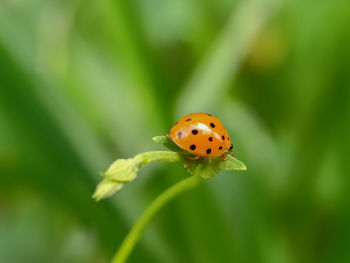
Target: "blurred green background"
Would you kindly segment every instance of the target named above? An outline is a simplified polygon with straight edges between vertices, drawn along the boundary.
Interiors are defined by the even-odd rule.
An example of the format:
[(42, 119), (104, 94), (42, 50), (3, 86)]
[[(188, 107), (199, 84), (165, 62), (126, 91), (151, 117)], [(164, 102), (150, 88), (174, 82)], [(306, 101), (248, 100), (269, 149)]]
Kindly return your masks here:
[(228, 129), (236, 149), (235, 156), (248, 165), (248, 171), (221, 173), (198, 188), (179, 197), (162, 210), (149, 227), (131, 255), (129, 262), (263, 262), (271, 263), (316, 262), (350, 262), (350, 161), (350, 38), (350, 2), (346, 0), (232, 0), (157, 0), (103, 1), (57, 0), (0, 0), (0, 262), (108, 262), (135, 221), (152, 199), (168, 186), (188, 176), (180, 164), (153, 164), (143, 168), (137, 180), (125, 187), (112, 198), (96, 203), (91, 197), (102, 172), (114, 159), (130, 157), (142, 151), (160, 149), (150, 138), (168, 132), (177, 119), (191, 112), (208, 112), (218, 117)]

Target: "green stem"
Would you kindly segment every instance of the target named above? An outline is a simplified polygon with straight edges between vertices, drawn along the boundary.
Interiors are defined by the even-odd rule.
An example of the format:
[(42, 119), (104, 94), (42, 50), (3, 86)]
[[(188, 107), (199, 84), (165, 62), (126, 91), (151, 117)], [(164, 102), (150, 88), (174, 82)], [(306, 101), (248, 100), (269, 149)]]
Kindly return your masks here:
[(160, 194), (148, 207), (141, 216), (126, 237), (112, 260), (112, 263), (122, 263), (126, 261), (136, 243), (139, 239), (148, 224), (158, 211), (166, 204), (178, 195), (185, 191), (195, 187), (201, 182), (202, 178), (198, 175), (194, 175), (187, 178), (173, 185)]
[(177, 153), (172, 151), (148, 151), (150, 152), (145, 152), (137, 155), (133, 158), (136, 160), (142, 165), (140, 166), (153, 162), (158, 161), (177, 162), (181, 161), (182, 160), (181, 156)]

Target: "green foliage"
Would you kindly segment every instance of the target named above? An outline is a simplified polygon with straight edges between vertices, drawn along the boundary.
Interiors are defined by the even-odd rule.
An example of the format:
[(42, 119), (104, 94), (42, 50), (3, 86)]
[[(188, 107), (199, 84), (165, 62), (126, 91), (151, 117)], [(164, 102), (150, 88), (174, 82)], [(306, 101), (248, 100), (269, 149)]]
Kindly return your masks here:
[(175, 152), (179, 153), (183, 156), (188, 157), (193, 156), (191, 157), (195, 156), (179, 147), (167, 136), (156, 136), (151, 139), (156, 143), (159, 144), (168, 149)]
[[(150, 165), (138, 171), (138, 181), (129, 185), (115, 197), (97, 203), (91, 196), (100, 180), (98, 172), (110, 165), (117, 156), (131, 156), (158, 148), (150, 139), (156, 134), (166, 134), (179, 117), (192, 112), (209, 112), (222, 120), (236, 149), (234, 156), (245, 161), (249, 168), (242, 176), (231, 176), (231, 172), (224, 172), (175, 200), (155, 220), (131, 255), (129, 262), (233, 262), (237, 263), (264, 262), (306, 262), (311, 263), (350, 262), (350, 217), (349, 213), (350, 135), (350, 21), (348, 0), (295, 1), (289, 0), (257, 0), (235, 1), (220, 0), (116, 1), (21, 1), (1, 0), (0, 6), (0, 262), (53, 262), (84, 262), (91, 263), (108, 261), (146, 205), (167, 187), (184, 178), (190, 178), (181, 165), (175, 164)], [(116, 184), (107, 182), (106, 190), (111, 193)]]
[(177, 146), (171, 139), (166, 136), (157, 136), (152, 139), (157, 143), (165, 147), (178, 153), (182, 156), (182, 161), (189, 163), (187, 169), (189, 173), (193, 175), (198, 174), (203, 178), (210, 178), (214, 176), (222, 170), (246, 170), (246, 166), (241, 162), (233, 157), (231, 153), (227, 153), (224, 155), (228, 158), (226, 160), (221, 157), (213, 158), (208, 158), (195, 160), (187, 159), (185, 158), (193, 156), (193, 155), (185, 151)]
[(105, 178), (98, 185), (93, 197), (98, 201), (104, 198), (109, 197), (121, 189), (123, 185), (135, 179), (140, 168), (144, 165), (155, 161), (174, 162), (181, 162), (188, 165), (187, 169), (189, 173), (195, 176), (197, 175), (207, 179), (212, 177), (222, 170), (246, 170), (246, 166), (241, 162), (228, 153), (225, 155), (227, 159), (221, 157), (204, 159), (193, 160), (187, 159), (192, 156), (192, 155), (180, 148), (170, 139), (166, 136), (155, 136), (153, 141), (173, 151), (152, 151), (138, 154), (134, 158), (124, 159), (119, 159), (112, 163), (106, 172), (102, 172), (101, 175)]
[(202, 178), (207, 178), (205, 179), (211, 178), (221, 171), (224, 170), (246, 170), (246, 166), (240, 161), (235, 158), (230, 154), (226, 154), (227, 159), (225, 160), (220, 157), (214, 158), (210, 158), (206, 160), (198, 160), (190, 161), (190, 163), (188, 169), (189, 172), (194, 175), (196, 174), (200, 174)]

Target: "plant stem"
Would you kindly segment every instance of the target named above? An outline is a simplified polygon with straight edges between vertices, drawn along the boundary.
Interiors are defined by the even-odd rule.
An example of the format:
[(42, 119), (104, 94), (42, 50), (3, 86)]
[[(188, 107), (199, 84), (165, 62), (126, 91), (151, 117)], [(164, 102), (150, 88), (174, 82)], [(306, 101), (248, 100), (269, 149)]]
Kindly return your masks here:
[(178, 195), (189, 189), (193, 188), (199, 184), (203, 179), (198, 175), (193, 175), (171, 186), (163, 192), (151, 203), (138, 220), (126, 237), (112, 260), (112, 263), (122, 263), (126, 261), (136, 243), (139, 239), (149, 222), (162, 207)]
[(141, 166), (152, 162), (159, 161), (174, 162), (178, 162), (182, 160), (179, 154), (175, 152), (171, 151), (149, 151), (151, 152), (146, 152), (139, 154), (134, 157), (136, 159), (140, 161)]

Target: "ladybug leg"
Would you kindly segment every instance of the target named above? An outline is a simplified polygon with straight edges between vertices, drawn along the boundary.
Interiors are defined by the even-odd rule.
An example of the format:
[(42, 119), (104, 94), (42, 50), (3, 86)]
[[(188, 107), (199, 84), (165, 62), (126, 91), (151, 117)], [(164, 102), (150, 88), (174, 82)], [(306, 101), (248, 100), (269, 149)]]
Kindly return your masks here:
[(201, 156), (192, 156), (194, 157), (191, 156), (186, 158), (188, 160), (197, 160), (201, 158)]
[(222, 156), (221, 154), (221, 158), (226, 161), (228, 158), (226, 155), (227, 154), (223, 154)]

